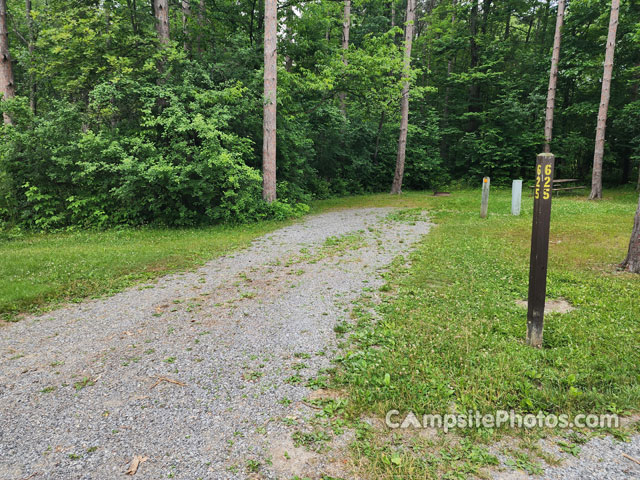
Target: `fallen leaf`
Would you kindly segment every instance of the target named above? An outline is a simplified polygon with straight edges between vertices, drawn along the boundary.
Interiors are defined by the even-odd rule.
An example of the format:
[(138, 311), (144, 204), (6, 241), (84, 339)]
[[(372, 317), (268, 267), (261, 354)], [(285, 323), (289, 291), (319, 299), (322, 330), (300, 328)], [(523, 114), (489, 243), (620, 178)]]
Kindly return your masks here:
[(128, 475), (135, 475), (141, 463), (142, 463), (148, 460), (148, 457), (144, 457), (139, 455), (134, 455), (133, 459), (129, 468), (126, 473)]

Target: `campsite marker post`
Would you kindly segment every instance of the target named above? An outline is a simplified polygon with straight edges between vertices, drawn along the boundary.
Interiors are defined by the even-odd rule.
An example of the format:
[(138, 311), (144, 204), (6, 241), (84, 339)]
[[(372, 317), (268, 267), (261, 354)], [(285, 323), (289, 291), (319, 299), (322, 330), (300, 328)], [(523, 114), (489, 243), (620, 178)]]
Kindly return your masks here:
[(490, 177), (484, 177), (483, 180), (482, 189), (481, 212), (480, 214), (481, 218), (486, 218), (488, 213), (489, 190), (490, 186)]
[(534, 203), (530, 263), (528, 299), (527, 330), (526, 342), (530, 346), (538, 348), (542, 346), (548, 258), (550, 220), (555, 157), (549, 153), (542, 153), (537, 156), (536, 167), (536, 181), (534, 193)]

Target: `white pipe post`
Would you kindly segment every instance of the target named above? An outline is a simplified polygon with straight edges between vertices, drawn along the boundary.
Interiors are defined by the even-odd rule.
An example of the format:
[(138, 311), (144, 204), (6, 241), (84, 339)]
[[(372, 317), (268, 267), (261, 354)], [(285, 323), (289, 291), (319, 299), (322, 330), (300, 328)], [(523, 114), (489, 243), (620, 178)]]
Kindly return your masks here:
[(516, 216), (520, 215), (521, 210), (522, 188), (522, 180), (513, 180), (512, 185), (512, 200), (511, 213)]

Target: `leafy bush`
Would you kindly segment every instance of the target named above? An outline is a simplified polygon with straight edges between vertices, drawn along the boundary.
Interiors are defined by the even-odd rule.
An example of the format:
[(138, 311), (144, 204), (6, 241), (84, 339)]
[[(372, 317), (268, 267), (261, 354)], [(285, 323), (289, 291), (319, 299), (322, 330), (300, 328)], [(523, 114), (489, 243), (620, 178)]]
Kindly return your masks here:
[(8, 184), (0, 204), (0, 214), (6, 223), (14, 217), (17, 223), (33, 229), (48, 230), (76, 226), (101, 228), (115, 224), (185, 226), (222, 222), (241, 223), (269, 217), (281, 218), (303, 214), (308, 207), (295, 201), (305, 196), (295, 186), (285, 183), (280, 185), (281, 201), (269, 206), (261, 198), (262, 181), (260, 172), (244, 163), (253, 151), (252, 141), (229, 131), (228, 124), (246, 90), (238, 83), (215, 87), (198, 67), (180, 59), (171, 65), (175, 71), (182, 67), (181, 83), (159, 83), (152, 77), (140, 79), (125, 78), (100, 84), (92, 90), (87, 111), (81, 112), (76, 104), (59, 102), (51, 106), (47, 113), (34, 118), (26, 111), (16, 117), (16, 127), (4, 128), (4, 143), (0, 148), (2, 163), (0, 182)]

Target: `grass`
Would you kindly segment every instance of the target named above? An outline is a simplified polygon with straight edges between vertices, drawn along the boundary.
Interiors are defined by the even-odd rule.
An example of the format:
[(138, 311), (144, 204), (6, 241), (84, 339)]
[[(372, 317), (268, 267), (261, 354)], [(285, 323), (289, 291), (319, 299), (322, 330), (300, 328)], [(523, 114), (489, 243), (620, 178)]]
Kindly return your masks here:
[(65, 301), (77, 301), (82, 299), (116, 292), (135, 284), (153, 279), (168, 273), (188, 270), (216, 257), (246, 246), (254, 239), (290, 222), (269, 222), (232, 227), (222, 226), (198, 229), (132, 229), (51, 234), (34, 234), (0, 241), (0, 316), (6, 319), (15, 319), (18, 313), (42, 310)]
[[(384, 300), (377, 306), (364, 299), (354, 312), (355, 329), (339, 363), (334, 385), (349, 394), (348, 415), (355, 420), (363, 415), (384, 418), (387, 410), (413, 411), (417, 414), (465, 412), (469, 409), (489, 413), (499, 409), (528, 413), (608, 413), (628, 414), (638, 412), (640, 405), (640, 277), (615, 270), (626, 254), (637, 198), (635, 191), (611, 191), (602, 202), (590, 202), (575, 196), (555, 198), (553, 203), (547, 298), (565, 298), (577, 309), (567, 314), (549, 314), (545, 316), (544, 349), (533, 349), (525, 346), (526, 311), (514, 302), (527, 296), (532, 201), (525, 196), (523, 214), (519, 217), (510, 216), (510, 191), (492, 190), (489, 219), (479, 219), (479, 192), (456, 192), (450, 198), (435, 198), (412, 193), (403, 198), (408, 207), (428, 208), (437, 226), (410, 256), (409, 268), (405, 259), (398, 259), (381, 292)], [(357, 455), (368, 467), (369, 478), (394, 478), (437, 477), (444, 474), (431, 464), (405, 459), (406, 451), (398, 453), (396, 441), (368, 435), (355, 444)], [(518, 451), (512, 455), (514, 468), (536, 470)], [(410, 210), (401, 215), (409, 222), (415, 212)], [(372, 310), (377, 310), (376, 322)]]

